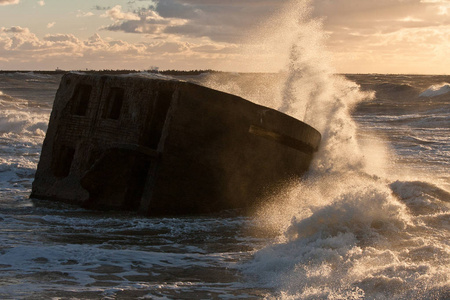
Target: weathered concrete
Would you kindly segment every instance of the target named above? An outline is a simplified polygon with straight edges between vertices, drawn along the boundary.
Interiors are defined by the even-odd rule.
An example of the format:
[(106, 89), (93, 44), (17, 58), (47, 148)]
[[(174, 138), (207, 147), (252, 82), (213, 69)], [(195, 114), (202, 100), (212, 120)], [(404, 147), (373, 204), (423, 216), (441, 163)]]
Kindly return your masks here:
[(275, 187), (293, 177), (301, 176), (308, 168), (313, 154), (320, 142), (320, 134), (310, 126), (277, 111), (250, 102), (241, 98), (186, 82), (127, 76), (109, 76), (66, 74), (62, 79), (55, 100), (32, 191), (32, 197), (59, 200), (94, 208), (106, 208), (136, 210), (148, 215), (206, 213), (227, 209), (251, 207)]

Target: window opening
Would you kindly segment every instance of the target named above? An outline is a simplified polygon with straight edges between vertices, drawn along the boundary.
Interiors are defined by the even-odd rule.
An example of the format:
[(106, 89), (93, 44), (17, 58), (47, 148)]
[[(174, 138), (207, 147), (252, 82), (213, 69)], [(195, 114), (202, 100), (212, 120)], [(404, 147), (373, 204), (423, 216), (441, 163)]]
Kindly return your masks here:
[(90, 98), (92, 89), (91, 85), (84, 84), (81, 84), (77, 85), (73, 96), (71, 100), (71, 102), (73, 102), (72, 112), (74, 115), (85, 116), (86, 114)]
[(61, 146), (57, 152), (58, 153), (54, 153), (53, 158), (53, 172), (54, 176), (62, 178), (67, 177), (69, 174), (72, 164), (74, 158), (75, 150), (73, 147), (65, 146)]
[(106, 109), (105, 109), (103, 114), (103, 118), (115, 119), (115, 120), (119, 119), (124, 100), (124, 89), (120, 88), (111, 88), (107, 97), (107, 104)]

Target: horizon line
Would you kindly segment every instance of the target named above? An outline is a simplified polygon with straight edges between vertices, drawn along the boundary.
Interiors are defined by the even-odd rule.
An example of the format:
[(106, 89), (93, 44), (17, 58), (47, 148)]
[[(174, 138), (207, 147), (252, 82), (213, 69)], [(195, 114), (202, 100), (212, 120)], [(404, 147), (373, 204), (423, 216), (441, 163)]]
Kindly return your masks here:
[[(107, 72), (116, 73), (122, 73), (126, 72), (131, 73), (141, 73), (145, 72), (154, 73), (166, 73), (170, 72), (175, 73), (226, 73), (251, 74), (275, 74), (282, 73), (285, 71), (271, 72), (267, 72), (249, 71), (245, 72), (239, 71), (227, 71), (208, 69), (201, 69), (179, 70), (175, 69), (157, 70), (150, 69), (146, 70), (126, 69), (83, 69), (85, 70), (76, 69), (66, 70), (57, 68), (53, 70), (32, 70), (28, 69), (6, 70), (0, 70), (0, 73), (30, 73), (34, 72), (41, 73), (64, 73), (77, 72), (100, 73), (109, 73)], [(450, 76), (450, 74), (422, 73), (385, 73), (373, 72), (369, 73), (353, 72), (336, 72), (335, 75), (402, 75), (425, 76)]]

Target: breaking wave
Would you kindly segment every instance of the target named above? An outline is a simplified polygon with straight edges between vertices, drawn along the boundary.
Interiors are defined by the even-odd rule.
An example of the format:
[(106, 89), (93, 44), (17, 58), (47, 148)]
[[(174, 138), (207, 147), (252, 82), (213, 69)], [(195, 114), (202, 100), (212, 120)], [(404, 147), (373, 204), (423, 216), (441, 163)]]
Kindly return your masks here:
[(37, 144), (41, 143), (47, 129), (47, 125), (49, 114), (49, 112), (39, 110), (35, 110), (31, 107), (29, 101), (13, 97), (3, 93), (0, 90), (0, 105), (1, 109), (0, 114), (0, 137), (13, 136), (25, 139), (34, 137), (38, 137)]
[(437, 233), (438, 228), (448, 227), (449, 208), (449, 192), (422, 179), (410, 181), (401, 179), (396, 173), (396, 166), (387, 156), (370, 154), (371, 146), (379, 147), (383, 152), (390, 153), (385, 145), (364, 143), (357, 137), (358, 126), (349, 114), (356, 103), (373, 98), (372, 92), (362, 92), (356, 84), (336, 75), (330, 66), (324, 44), (325, 37), (319, 21), (308, 19), (306, 2), (293, 2), (289, 4), (290, 15), (294, 10), (300, 18), (295, 27), (288, 28), (297, 32), (291, 41), (291, 51), (284, 82), (282, 86), (278, 109), (310, 124), (322, 133), (321, 145), (306, 176), (302, 181), (292, 182), (259, 211), (261, 226), (279, 234), (274, 243), (256, 252), (253, 260), (241, 266), (244, 272), (269, 288), (277, 290), (276, 298), (291, 299), (407, 299), (430, 298), (444, 299), (449, 296), (450, 250), (448, 233)]
[(434, 97), (449, 93), (450, 93), (450, 84), (448, 83), (443, 83), (439, 85), (433, 85), (426, 90), (420, 94), (420, 97)]
[(30, 101), (13, 97), (0, 91), (0, 190), (19, 190), (26, 191), (31, 185), (31, 181), (34, 176), (41, 149), (42, 143), (45, 136), (49, 114), (49, 110), (44, 110), (30, 103)]

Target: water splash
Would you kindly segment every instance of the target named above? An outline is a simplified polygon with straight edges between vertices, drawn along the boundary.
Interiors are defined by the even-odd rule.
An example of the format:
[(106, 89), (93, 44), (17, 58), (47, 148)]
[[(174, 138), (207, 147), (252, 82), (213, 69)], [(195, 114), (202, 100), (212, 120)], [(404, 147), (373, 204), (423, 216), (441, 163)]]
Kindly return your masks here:
[[(426, 201), (421, 200), (421, 219), (411, 213), (412, 207), (430, 189), (429, 185), (412, 184), (419, 195), (409, 196), (402, 188), (412, 183), (400, 181), (391, 185), (393, 176), (384, 176), (377, 166), (389, 167), (390, 163), (381, 155), (369, 156), (363, 144), (358, 139), (357, 126), (349, 114), (356, 103), (374, 97), (373, 93), (362, 92), (356, 84), (336, 75), (325, 47), (325, 36), (320, 20), (309, 18), (309, 1), (292, 1), (287, 5), (288, 17), (295, 16), (296, 29), (289, 27), (292, 39), (288, 41), (290, 54), (282, 85), (278, 109), (310, 124), (322, 133), (322, 143), (307, 175), (302, 181), (293, 182), (272, 199), (272, 204), (262, 207), (259, 213), (262, 225), (280, 234), (274, 243), (257, 252), (253, 260), (243, 267), (247, 274), (255, 275), (267, 286), (279, 290), (277, 297), (289, 299), (348, 299), (370, 298), (393, 299), (430, 297), (443, 298), (449, 295), (450, 248), (447, 242), (449, 234), (442, 234), (431, 237), (425, 233), (444, 225), (443, 216), (449, 217), (449, 207), (447, 202), (440, 203), (438, 214), (435, 210), (426, 211), (430, 205), (436, 205), (432, 195), (449, 195), (439, 187)], [(430, 252), (436, 253), (438, 260), (430, 256)], [(376, 145), (383, 150), (383, 143)]]
[[(269, 199), (266, 205), (260, 208), (257, 217), (261, 227), (276, 236), (273, 242), (255, 253), (253, 260), (242, 265), (242, 272), (257, 280), (256, 285), (274, 289), (276, 299), (410, 299), (427, 298), (444, 299), (450, 294), (450, 251), (448, 230), (443, 232), (441, 228), (448, 228), (450, 205), (445, 199), (450, 193), (441, 187), (427, 183), (430, 179), (410, 172), (406, 167), (395, 165), (395, 157), (381, 137), (372, 137), (367, 132), (361, 141), (358, 126), (350, 114), (357, 103), (375, 98), (374, 92), (362, 91), (356, 83), (336, 74), (332, 66), (332, 56), (326, 49), (326, 39), (321, 20), (311, 18), (312, 12), (311, 1), (290, 1), (282, 10), (258, 30), (252, 39), (262, 44), (258, 47), (252, 44), (247, 52), (269, 57), (267, 64), (279, 63), (283, 70), (277, 73), (254, 76), (247, 74), (223, 74), (205, 75), (201, 80), (205, 85), (241, 96), (254, 102), (280, 110), (315, 127), (322, 133), (321, 145), (306, 176), (292, 182)], [(261, 63), (258, 56), (253, 63)]]

